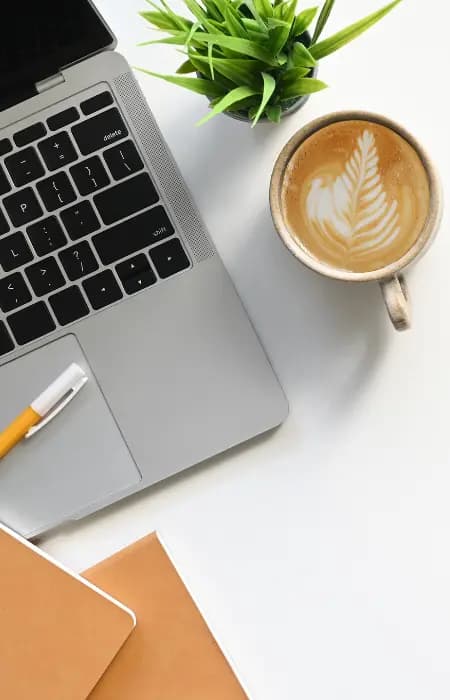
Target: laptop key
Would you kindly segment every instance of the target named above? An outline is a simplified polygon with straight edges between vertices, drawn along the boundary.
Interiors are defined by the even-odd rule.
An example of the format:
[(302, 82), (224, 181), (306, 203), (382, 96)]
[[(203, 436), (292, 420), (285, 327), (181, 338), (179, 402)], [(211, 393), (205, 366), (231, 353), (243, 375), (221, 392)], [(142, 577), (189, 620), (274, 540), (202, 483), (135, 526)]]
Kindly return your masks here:
[(55, 330), (56, 325), (44, 301), (40, 301), (10, 315), (7, 320), (14, 337), (19, 345), (24, 345), (45, 335)]
[(89, 201), (81, 201), (75, 205), (61, 212), (61, 218), (69, 236), (72, 240), (76, 240), (93, 232), (100, 228), (100, 223), (96, 214), (92, 206)]
[(53, 211), (76, 200), (76, 195), (74, 190), (66, 173), (61, 172), (37, 183), (37, 189), (48, 211)]
[(0, 308), (5, 313), (16, 309), (32, 300), (32, 297), (24, 279), (20, 273), (14, 273), (11, 275), (0, 279)]
[(14, 134), (13, 139), (15, 143), (18, 147), (22, 147), (27, 145), (39, 139), (46, 135), (46, 126), (42, 123), (36, 123)]
[(116, 271), (127, 294), (133, 294), (142, 289), (152, 285), (156, 282), (156, 277), (150, 266), (147, 258), (143, 253), (123, 262), (116, 266)]
[(75, 107), (71, 107), (47, 119), (47, 125), (51, 131), (56, 131), (78, 120), (79, 118), (79, 112)]
[(133, 214), (156, 203), (159, 198), (148, 173), (143, 173), (134, 177), (104, 191), (94, 196), (94, 202), (105, 224), (108, 225)]
[(80, 289), (75, 285), (65, 289), (58, 293), (49, 297), (49, 302), (57, 319), (59, 324), (63, 326), (72, 323), (89, 314), (89, 308)]
[(70, 137), (66, 132), (61, 132), (42, 141), (38, 144), (38, 148), (47, 167), (51, 171), (56, 170), (76, 160), (78, 156)]
[(165, 278), (169, 277), (189, 267), (190, 262), (179, 240), (175, 238), (150, 250), (150, 257), (160, 277)]
[(14, 344), (10, 335), (4, 323), (0, 321), (0, 356), (6, 354), (14, 349)]
[(39, 218), (43, 215), (42, 209), (32, 188), (27, 187), (7, 197), (3, 200), (6, 210), (15, 228), (17, 228), (27, 224)]
[(0, 166), (0, 195), (2, 195), (10, 191), (11, 190), (11, 186), (4, 170), (2, 166)]
[(2, 210), (0, 208), (0, 236), (1, 236), (7, 233), (10, 229), (10, 227), (4, 214)]
[(67, 239), (63, 232), (62, 228), (55, 216), (51, 216), (27, 227), (27, 234), (37, 255), (42, 256), (52, 252), (62, 247), (67, 243)]
[(8, 138), (2, 138), (4, 139), (0, 139), (0, 156), (3, 156), (7, 154), (11, 151), (13, 150), (13, 146), (11, 142)]
[(110, 92), (105, 91), (81, 103), (80, 107), (84, 115), (89, 115), (106, 107), (113, 103), (113, 98)]
[(50, 257), (42, 260), (26, 268), (25, 272), (36, 296), (43, 296), (65, 285), (65, 279), (54, 257)]
[(97, 261), (89, 245), (85, 240), (78, 243), (78, 244), (64, 250), (59, 254), (60, 260), (70, 281), (75, 281), (97, 270), (99, 266)]
[(114, 143), (128, 136), (128, 131), (122, 118), (117, 108), (112, 108), (78, 124), (72, 127), (72, 133), (82, 154), (88, 155), (106, 146)]
[(15, 233), (11, 235), (0, 239), (0, 264), (5, 272), (8, 272), (20, 267), (33, 259), (33, 255), (23, 234), (21, 233)]
[(45, 173), (43, 166), (34, 148), (29, 147), (11, 155), (4, 159), (7, 168), (16, 187), (21, 187), (43, 176)]
[(104, 187), (110, 183), (110, 179), (99, 157), (94, 156), (72, 167), (70, 172), (81, 195), (86, 196)]
[(110, 270), (106, 270), (86, 280), (82, 283), (85, 291), (92, 306), (96, 310), (100, 309), (122, 298), (123, 295), (117, 282), (113, 274)]
[(162, 206), (158, 206), (93, 236), (92, 241), (103, 263), (110, 264), (131, 255), (156, 242), (172, 235), (174, 230)]
[(107, 150), (102, 154), (112, 175), (115, 180), (120, 180), (142, 169), (144, 166), (143, 162), (133, 142), (129, 140), (125, 142)]

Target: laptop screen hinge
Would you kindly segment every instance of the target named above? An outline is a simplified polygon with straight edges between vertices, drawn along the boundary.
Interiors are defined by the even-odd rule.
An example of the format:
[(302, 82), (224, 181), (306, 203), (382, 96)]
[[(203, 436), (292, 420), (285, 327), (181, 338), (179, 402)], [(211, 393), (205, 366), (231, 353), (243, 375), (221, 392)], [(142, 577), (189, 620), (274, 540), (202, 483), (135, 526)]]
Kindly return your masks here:
[(64, 83), (65, 81), (64, 75), (62, 73), (58, 73), (50, 77), (40, 81), (35, 84), (38, 93), (42, 93)]

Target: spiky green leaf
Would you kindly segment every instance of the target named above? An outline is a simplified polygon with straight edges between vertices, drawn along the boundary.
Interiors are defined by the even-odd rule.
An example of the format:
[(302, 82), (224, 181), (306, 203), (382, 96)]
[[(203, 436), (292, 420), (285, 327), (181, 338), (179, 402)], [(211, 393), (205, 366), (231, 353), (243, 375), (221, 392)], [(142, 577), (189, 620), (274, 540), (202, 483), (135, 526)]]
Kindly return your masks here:
[(307, 67), (311, 68), (317, 65), (316, 61), (309, 50), (301, 43), (298, 42), (294, 44), (291, 53), (290, 58), (293, 66), (300, 66)]
[(170, 31), (171, 30), (178, 30), (179, 28), (177, 24), (171, 19), (169, 15), (161, 11), (145, 11), (140, 13), (141, 17), (158, 29)]
[(198, 33), (195, 38), (197, 43), (206, 45), (211, 42), (216, 45), (240, 54), (245, 56), (249, 56), (255, 58), (275, 67), (279, 64), (278, 60), (265, 48), (255, 42), (245, 39), (217, 34), (203, 33)]
[(293, 67), (283, 72), (280, 78), (280, 82), (282, 86), (288, 85), (294, 82), (300, 78), (307, 76), (310, 71), (310, 69), (302, 67)]
[(253, 0), (242, 0), (244, 1), (243, 2), (239, 4), (246, 6), (250, 12), (255, 21), (259, 24), (259, 26), (263, 29), (265, 28), (265, 24), (263, 19), (257, 11)]
[(183, 0), (185, 4), (194, 16), (197, 21), (201, 23), (201, 24), (206, 30), (214, 32), (214, 28), (208, 19), (210, 19), (201, 6), (194, 0)]
[(188, 74), (196, 71), (195, 67), (191, 62), (190, 60), (187, 60), (179, 66), (176, 72), (178, 74)]
[(262, 72), (263, 84), (263, 92), (260, 104), (258, 109), (254, 117), (252, 125), (254, 128), (259, 120), (266, 106), (273, 94), (275, 90), (276, 86), (276, 82), (274, 78), (269, 74)]
[(213, 44), (209, 43), (207, 47), (208, 62), (210, 70), (211, 78), (213, 81), (214, 79), (214, 75), (213, 54)]
[(386, 6), (363, 19), (351, 25), (345, 29), (326, 39), (314, 45), (310, 49), (312, 54), (317, 61), (339, 49), (360, 35), (379, 21), (399, 4), (402, 0), (396, 0)]
[(204, 7), (210, 17), (217, 21), (222, 21), (222, 16), (217, 7), (214, 0), (201, 0)]
[(248, 38), (248, 33), (244, 26), (240, 21), (239, 16), (231, 5), (225, 9), (225, 23), (230, 35), (237, 37), (244, 38)]
[[(191, 23), (190, 21), (174, 12), (170, 7), (165, 0), (160, 0), (161, 4), (163, 7), (167, 15), (172, 19), (174, 23), (178, 25), (180, 30), (184, 30), (190, 27)], [(158, 6), (154, 5), (156, 8)]]
[[(259, 81), (258, 76), (264, 67), (264, 63), (253, 59), (237, 59), (212, 57), (212, 61), (214, 66), (214, 70), (233, 82), (236, 85), (247, 85), (251, 87), (257, 87)], [(190, 57), (192, 62), (202, 73), (206, 67), (208, 63), (205, 58), (197, 54)]]
[(270, 30), (269, 49), (275, 57), (283, 48), (290, 36), (295, 16), (295, 11), (297, 0), (292, 0), (280, 6), (283, 10), (282, 16), (279, 21), (280, 25)]
[(320, 80), (306, 77), (302, 77), (292, 82), (287, 86), (283, 88), (282, 92), (281, 99), (285, 100), (314, 93), (322, 90), (329, 86)]
[(254, 0), (256, 10), (262, 18), (267, 19), (273, 16), (273, 7), (270, 0)]
[[(189, 55), (190, 59), (196, 70), (200, 75), (200, 77), (211, 80), (211, 74), (208, 60), (206, 56), (204, 56), (190, 52)], [(222, 95), (228, 92), (234, 88), (237, 85), (231, 81), (220, 73), (216, 66), (214, 73), (214, 82), (218, 84), (222, 88), (223, 92)]]
[(281, 119), (282, 109), (280, 105), (267, 105), (265, 111), (266, 114), (269, 120), (274, 123), (279, 123)]
[(189, 32), (177, 32), (172, 36), (164, 37), (160, 39), (152, 40), (147, 41), (138, 43), (138, 46), (141, 47), (152, 45), (162, 44), (171, 45), (184, 45), (188, 36)]
[[(268, 28), (265, 24), (262, 28), (258, 22), (252, 18), (242, 17), (241, 19), (242, 23), (248, 31), (251, 31), (259, 35), (259, 40), (261, 40), (261, 36), (268, 36)], [(273, 21), (272, 17), (268, 22), (268, 26)]]
[(201, 23), (197, 20), (192, 26), (190, 30), (187, 35), (186, 39), (184, 43), (188, 46), (192, 44), (195, 33), (201, 28)]
[(291, 37), (294, 38), (302, 35), (308, 28), (314, 19), (316, 15), (318, 8), (314, 7), (305, 10), (300, 13), (296, 18), (292, 28)]
[(335, 0), (325, 0), (325, 1), (318, 19), (312, 39), (312, 43), (315, 44), (320, 36), (329, 18), (332, 9), (335, 3)]
[(208, 114), (197, 123), (198, 126), (205, 123), (218, 114), (228, 110), (246, 98), (256, 95), (257, 91), (251, 88), (242, 86), (234, 89), (226, 95), (214, 105)]
[(221, 87), (215, 82), (201, 78), (174, 76), (162, 74), (140, 68), (136, 68), (140, 71), (151, 76), (190, 90), (199, 94), (205, 95), (210, 98), (219, 97), (223, 96), (224, 92), (222, 87)]

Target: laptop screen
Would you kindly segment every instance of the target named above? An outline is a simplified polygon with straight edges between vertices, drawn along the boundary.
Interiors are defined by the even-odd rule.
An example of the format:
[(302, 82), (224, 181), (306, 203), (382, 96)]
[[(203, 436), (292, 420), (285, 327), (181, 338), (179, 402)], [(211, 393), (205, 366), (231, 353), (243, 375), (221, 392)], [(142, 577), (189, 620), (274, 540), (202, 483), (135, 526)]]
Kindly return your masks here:
[(24, 3), (19, 0), (9, 1), (7, 11), (3, 13), (0, 31), (0, 110), (5, 108), (35, 94), (35, 83), (56, 74), (61, 68), (99, 51), (111, 45), (114, 38), (89, 0), (36, 0)]

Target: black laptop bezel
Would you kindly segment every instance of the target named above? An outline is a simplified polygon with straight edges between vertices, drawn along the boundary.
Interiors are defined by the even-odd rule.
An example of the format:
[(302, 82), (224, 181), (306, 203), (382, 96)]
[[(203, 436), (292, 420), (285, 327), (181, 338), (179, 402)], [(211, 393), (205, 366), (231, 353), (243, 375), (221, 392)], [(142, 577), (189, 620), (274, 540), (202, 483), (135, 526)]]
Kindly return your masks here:
[[(88, 33), (81, 34), (79, 41), (66, 44), (60, 52), (54, 51), (53, 55), (46, 57), (43, 53), (41, 61), (32, 60), (21, 70), (14, 68), (10, 71), (0, 71), (0, 111), (16, 105), (37, 94), (46, 80), (55, 76), (68, 67), (104, 51), (114, 49), (117, 43), (116, 38), (92, 0), (75, 0), (76, 3), (85, 3), (87, 12), (92, 12), (92, 19), (96, 21), (95, 29), (90, 37), (91, 41), (87, 40)], [(55, 17), (54, 29), (57, 30), (57, 11)], [(24, 20), (27, 21), (27, 10), (24, 9)], [(8, 32), (8, 21), (5, 21), (4, 28)], [(7, 62), (4, 55), (0, 62)], [(54, 0), (48, 0), (56, 5), (59, 4)]]

